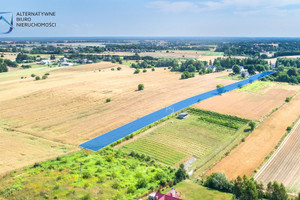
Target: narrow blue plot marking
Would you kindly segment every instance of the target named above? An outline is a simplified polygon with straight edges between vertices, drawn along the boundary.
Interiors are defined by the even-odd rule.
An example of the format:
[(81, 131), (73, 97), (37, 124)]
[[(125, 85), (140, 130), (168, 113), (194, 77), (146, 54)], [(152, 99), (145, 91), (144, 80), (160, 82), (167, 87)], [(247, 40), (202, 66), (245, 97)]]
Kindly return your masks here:
[(186, 99), (178, 102), (167, 107), (161, 109), (131, 122), (97, 137), (90, 140), (79, 145), (79, 146), (93, 151), (97, 151), (134, 132), (159, 120), (172, 114), (199, 102), (223, 93), (225, 93), (241, 87), (248, 84), (265, 77), (275, 72), (273, 71), (266, 71), (259, 74), (254, 75), (246, 79), (223, 87), (206, 92)]

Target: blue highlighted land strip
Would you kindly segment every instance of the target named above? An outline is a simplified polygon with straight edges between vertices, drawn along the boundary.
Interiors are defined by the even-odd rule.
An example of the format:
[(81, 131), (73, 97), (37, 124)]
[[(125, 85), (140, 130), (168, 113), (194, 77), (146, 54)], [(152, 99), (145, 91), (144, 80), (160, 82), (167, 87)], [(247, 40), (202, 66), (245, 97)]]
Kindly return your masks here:
[(120, 127), (106, 133), (88, 141), (79, 145), (79, 146), (90, 150), (97, 151), (134, 132), (161, 119), (173, 113), (181, 110), (206, 99), (228, 92), (241, 87), (248, 84), (265, 77), (275, 72), (273, 71), (266, 71), (259, 74), (257, 74), (246, 79), (223, 87), (206, 92), (186, 99), (154, 112), (143, 117), (133, 121)]

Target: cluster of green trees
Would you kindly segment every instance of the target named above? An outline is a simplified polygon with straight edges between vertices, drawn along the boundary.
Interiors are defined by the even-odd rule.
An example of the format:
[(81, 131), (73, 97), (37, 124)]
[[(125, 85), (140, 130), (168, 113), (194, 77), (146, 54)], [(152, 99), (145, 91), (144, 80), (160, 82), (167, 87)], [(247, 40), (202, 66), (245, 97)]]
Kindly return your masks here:
[(194, 77), (195, 75), (193, 72), (185, 71), (181, 74), (181, 79), (186, 79)]
[(135, 52), (152, 52), (158, 50), (163, 50), (167, 48), (164, 46), (160, 46), (152, 43), (152, 42), (141, 41), (140, 40), (138, 44), (123, 44), (125, 45), (119, 44), (106, 44), (105, 50), (110, 51), (118, 51)]
[(12, 61), (8, 59), (4, 59), (4, 62), (7, 66), (16, 68), (17, 66), (18, 68), (18, 64), (14, 61)]
[(162, 67), (178, 67), (179, 65), (178, 60), (174, 59), (162, 59), (158, 60), (144, 60), (141, 62), (133, 63), (132, 62), (131, 67), (138, 69), (141, 68), (145, 68)]
[(63, 48), (49, 45), (50, 46), (41, 46), (32, 48), (30, 52), (32, 54), (62, 54), (64, 53), (64, 49), (67, 49), (67, 47)]
[[(267, 56), (264, 52), (275, 52), (273, 56), (273, 57), (293, 55), (300, 55), (300, 41), (298, 40), (291, 40), (279, 39), (275, 40), (269, 39), (258, 39), (256, 40), (245, 40), (241, 41), (237, 40), (224, 43), (225, 42), (219, 43), (218, 44), (216, 50), (216, 52), (224, 52), (225, 55), (230, 56), (236, 55), (239, 56), (249, 56), (254, 57), (267, 58)], [(274, 44), (279, 44), (277, 45)]]
[(281, 56), (287, 56), (300, 55), (300, 51), (283, 51), (279, 52), (275, 52), (273, 57), (275, 58)]
[(264, 78), (263, 80), (268, 80), (272, 81), (285, 82), (293, 84), (299, 84), (300, 82), (300, 70), (298, 70), (295, 68), (290, 68), (286, 70), (280, 71), (283, 70), (278, 68), (276, 72), (271, 75)]
[(155, 58), (151, 56), (141, 56), (137, 53), (134, 54), (136, 55), (128, 56), (123, 56), (123, 59), (126, 60), (138, 60), (136, 61), (143, 60), (149, 60), (147, 61), (154, 60), (158, 60), (158, 58)]
[(259, 183), (252, 178), (248, 178), (245, 174), (242, 179), (239, 175), (236, 180), (232, 181), (228, 181), (225, 174), (219, 173), (214, 173), (207, 177), (204, 183), (205, 186), (214, 189), (225, 192), (233, 193), (235, 199), (240, 200), (256, 200), (265, 198), (272, 200), (287, 200), (288, 198), (287, 192), (283, 184), (279, 184), (275, 181), (273, 182), (269, 182), (266, 189), (264, 187), (262, 183)]
[(280, 67), (291, 67), (300, 68), (300, 58), (278, 58), (276, 62), (276, 66), (277, 68)]
[(200, 61), (192, 59), (189, 59), (181, 63), (181, 65), (173, 66), (172, 67), (171, 71), (176, 71), (183, 72), (187, 71), (188, 72), (198, 72), (202, 74), (203, 74), (207, 73), (206, 68), (207, 64), (208, 65), (207, 61)]
[(105, 50), (105, 48), (100, 46), (88, 46), (84, 47), (77, 47), (76, 50), (80, 53), (103, 53)]
[(9, 71), (8, 70), (7, 66), (3, 59), (0, 59), (0, 73), (5, 72)]
[(16, 67), (14, 68), (18, 67), (18, 64), (17, 63), (12, 61), (8, 59), (0, 59), (0, 73), (5, 72), (9, 71), (8, 70), (7, 66), (12, 67)]
[(36, 61), (36, 57), (34, 56), (30, 56), (24, 53), (19, 53), (16, 58), (16, 62), (19, 63), (23, 63), (24, 61), (28, 62), (32, 62)]
[(293, 58), (278, 58), (276, 64), (276, 72), (271, 75), (264, 78), (263, 80), (268, 80), (272, 81), (285, 82), (293, 84), (299, 84), (300, 82), (300, 60), (298, 57), (297, 59)]
[(120, 56), (116, 55), (90, 55), (84, 54), (75, 53), (71, 54), (65, 55), (66, 58), (73, 60), (79, 59), (81, 60), (83, 59), (92, 60), (93, 63), (96, 63), (102, 61), (100, 60), (107, 61), (115, 63), (117, 62), (121, 64), (122, 64), (122, 60)]
[(223, 68), (229, 69), (233, 67), (232, 66), (236, 64), (242, 66), (243, 66), (247, 69), (248, 66), (252, 66), (252, 65), (256, 67), (257, 65), (261, 65), (268, 69), (269, 67), (268, 62), (262, 59), (256, 58), (251, 58), (241, 59), (229, 57), (227, 58), (218, 58), (214, 60), (213, 64), (216, 66), (220, 66)]

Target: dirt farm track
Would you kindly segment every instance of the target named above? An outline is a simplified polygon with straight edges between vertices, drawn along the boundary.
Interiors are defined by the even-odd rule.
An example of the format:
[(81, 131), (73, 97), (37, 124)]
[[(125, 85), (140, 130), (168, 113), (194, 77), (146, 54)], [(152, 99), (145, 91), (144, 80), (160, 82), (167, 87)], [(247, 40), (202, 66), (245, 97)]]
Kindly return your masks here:
[(273, 181), (275, 180), (282, 183), (287, 186), (289, 192), (295, 192), (295, 193), (300, 191), (300, 119), (297, 124), (278, 149), (272, 156), (269, 160), (261, 169), (255, 176), (257, 181), (262, 182), (266, 185), (269, 181)]

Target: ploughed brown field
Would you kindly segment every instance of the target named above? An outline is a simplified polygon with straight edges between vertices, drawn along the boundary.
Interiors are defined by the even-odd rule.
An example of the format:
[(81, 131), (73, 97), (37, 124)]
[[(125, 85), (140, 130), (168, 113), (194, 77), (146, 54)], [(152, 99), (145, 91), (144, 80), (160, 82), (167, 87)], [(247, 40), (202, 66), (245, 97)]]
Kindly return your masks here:
[(294, 128), (286, 139), (285, 139), (281, 145), (272, 156), (264, 165), (261, 169), (255, 176), (257, 181), (262, 182), (266, 185), (271, 181), (276, 181), (284, 183), (287, 187), (288, 191), (291, 192), (296, 193), (300, 191), (300, 132), (300, 121), (298, 121)]
[[(153, 73), (150, 68), (147, 73), (133, 74), (134, 69), (121, 65), (103, 62), (102, 63), (85, 65), (67, 68), (50, 72), (49, 79), (36, 81), (32, 78), (0, 81), (0, 93), (1, 99), (0, 109), (1, 127), (5, 123), (5, 127), (14, 129), (14, 130), (44, 138), (54, 141), (77, 145), (87, 140), (107, 132), (122, 125), (173, 103), (215, 88), (217, 84), (229, 84), (235, 81), (229, 80), (217, 79), (217, 77), (226, 75), (226, 72), (210, 74), (185, 80), (180, 80), (180, 74), (171, 72), (162, 68), (157, 69)], [(141, 83), (145, 85), (144, 91), (137, 91), (137, 86)], [(106, 98), (111, 98), (112, 101), (108, 103), (105, 102)], [(118, 66), (122, 66), (122, 70), (116, 71)], [(115, 71), (110, 71), (113, 66)]]
[[(228, 156), (223, 159), (212, 168), (208, 173), (209, 174), (215, 172), (224, 172), (229, 179), (235, 179), (239, 175), (245, 174), (249, 176), (253, 174), (255, 169), (257, 169), (263, 162), (266, 156), (273, 151), (275, 147), (286, 132), (286, 128), (292, 124), (296, 120), (300, 114), (300, 94), (298, 93), (290, 102), (285, 104), (278, 110), (272, 114), (260, 124), (260, 126), (251, 133), (247, 138), (247, 139), (231, 152)], [(286, 166), (288, 171), (290, 166)]]

